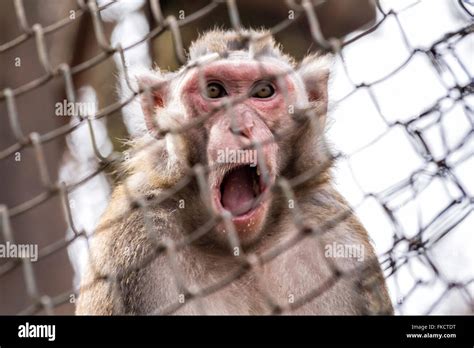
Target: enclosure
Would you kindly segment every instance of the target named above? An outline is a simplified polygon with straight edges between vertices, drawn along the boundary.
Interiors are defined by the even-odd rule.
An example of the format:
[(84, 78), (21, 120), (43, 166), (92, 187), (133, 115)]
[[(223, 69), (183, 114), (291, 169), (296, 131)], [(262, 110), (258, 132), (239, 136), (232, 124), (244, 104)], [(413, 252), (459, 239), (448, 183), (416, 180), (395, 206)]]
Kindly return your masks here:
[[(0, 314), (73, 314), (80, 280), (88, 257), (88, 241), (109, 201), (111, 192), (123, 174), (120, 164), (128, 152), (126, 140), (140, 132), (136, 101), (144, 91), (133, 89), (133, 77), (128, 73), (137, 67), (176, 70), (184, 63), (189, 43), (209, 28), (268, 28), (286, 51), (298, 59), (311, 52), (331, 53), (333, 58), (329, 88), (328, 138), (335, 163), (332, 170), (335, 184), (369, 232), (388, 285), (391, 299), (397, 314), (472, 314), (474, 310), (474, 230), (474, 156), (474, 4), (473, 0), (376, 1), (362, 0), (242, 1), (72, 0), (7, 0), (0, 3), (0, 125), (0, 214), (1, 218)], [(203, 294), (227, 286), (233, 279), (232, 274), (206, 289), (182, 294), (191, 301)], [(295, 308), (318, 296), (328, 283), (302, 297), (294, 298), (287, 309)], [(337, 219), (324, 226), (309, 226), (314, 230), (330, 232)], [(170, 305), (170, 313), (180, 305), (178, 301)], [(335, 274), (331, 281), (337, 282), (341, 275)], [(120, 96), (116, 89), (129, 91)], [(291, 181), (287, 193), (291, 197)]]

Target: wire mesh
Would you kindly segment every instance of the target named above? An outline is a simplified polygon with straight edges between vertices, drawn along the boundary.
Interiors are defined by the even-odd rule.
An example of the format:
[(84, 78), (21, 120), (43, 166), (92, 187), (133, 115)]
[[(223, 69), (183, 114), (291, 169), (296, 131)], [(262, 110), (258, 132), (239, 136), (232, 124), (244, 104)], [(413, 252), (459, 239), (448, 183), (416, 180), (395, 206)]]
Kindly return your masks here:
[[(441, 274), (431, 259), (430, 250), (472, 213), (474, 205), (473, 196), (458, 178), (455, 169), (473, 156), (474, 115), (471, 96), (474, 92), (474, 81), (470, 72), (456, 52), (456, 46), (464, 40), (472, 39), (474, 23), (453, 32), (448, 32), (426, 48), (413, 46), (399, 19), (400, 14), (412, 7), (387, 11), (376, 1), (378, 16), (376, 24), (347, 39), (326, 38), (322, 33), (314, 10), (323, 3), (304, 0), (299, 3), (287, 0), (286, 6), (295, 13), (294, 19), (286, 19), (269, 30), (273, 34), (283, 31), (295, 20), (307, 19), (311, 37), (323, 49), (331, 52), (341, 61), (352, 87), (351, 91), (334, 104), (341, 104), (358, 91), (366, 90), (387, 130), (377, 138), (369, 141), (362, 147), (348, 153), (329, 153), (326, 165), (340, 159), (348, 160), (374, 146), (393, 129), (401, 129), (410, 140), (413, 147), (423, 161), (423, 166), (401, 182), (396, 183), (380, 192), (365, 192), (359, 204), (345, 211), (321, 226), (309, 226), (294, 208), (292, 219), (300, 233), (285, 245), (262, 255), (241, 254), (241, 267), (209, 287), (196, 289), (186, 288), (181, 279), (179, 268), (174, 269), (175, 281), (181, 288), (185, 301), (177, 300), (165, 308), (156, 308), (154, 314), (173, 313), (189, 301), (196, 301), (227, 286), (247, 272), (262, 266), (306, 238), (318, 238), (321, 234), (328, 233), (367, 200), (374, 200), (390, 219), (393, 226), (393, 242), (392, 248), (378, 257), (387, 278), (396, 277), (397, 271), (413, 258), (422, 259), (444, 285), (444, 291), (428, 310), (429, 315), (454, 289), (463, 292), (471, 312), (474, 308), (471, 286), (474, 279), (462, 282), (455, 281)], [(1, 121), (4, 127), (9, 127), (16, 140), (11, 146), (0, 150), (0, 160), (5, 161), (29, 146), (34, 149), (40, 178), (44, 189), (42, 193), (16, 206), (1, 206), (0, 212), (4, 239), (13, 243), (16, 234), (11, 228), (10, 220), (28, 211), (35, 209), (53, 196), (62, 197), (64, 217), (74, 235), (40, 249), (38, 257), (42, 259), (67, 247), (78, 239), (91, 238), (90, 234), (76, 228), (71, 213), (69, 194), (112, 164), (121, 163), (125, 155), (115, 152), (108, 156), (101, 155), (91, 121), (109, 117), (150, 90), (136, 90), (127, 98), (106, 106), (93, 115), (78, 117), (76, 121), (42, 134), (35, 133), (25, 134), (20, 124), (16, 106), (17, 97), (40, 87), (55, 78), (64, 78), (67, 100), (73, 102), (78, 98), (72, 82), (75, 75), (90, 69), (112, 56), (119, 56), (127, 85), (133, 86), (124, 55), (129, 50), (141, 44), (149, 42), (166, 33), (171, 33), (177, 61), (186, 64), (186, 55), (180, 33), (182, 27), (200, 18), (211, 17), (217, 7), (226, 5), (233, 29), (239, 32), (241, 28), (238, 6), (235, 1), (212, 1), (206, 6), (182, 19), (171, 16), (164, 18), (158, 0), (149, 0), (156, 26), (143, 38), (126, 46), (111, 46), (104, 31), (100, 12), (114, 5), (114, 1), (98, 7), (95, 1), (77, 0), (76, 17), (90, 14), (96, 39), (101, 49), (101, 53), (74, 66), (63, 64), (53, 67), (46, 48), (45, 37), (69, 25), (73, 20), (66, 18), (47, 26), (37, 24), (30, 26), (21, 0), (15, 0), (15, 16), (23, 34), (0, 45), (0, 54), (13, 50), (27, 40), (35, 40), (38, 58), (44, 70), (43, 75), (22, 85), (0, 90), (0, 101), (6, 101), (7, 111)], [(434, 68), (440, 82), (447, 92), (433, 104), (424, 106), (424, 111), (402, 120), (388, 120), (374, 91), (374, 87), (396, 76), (419, 55), (425, 57)], [(358, 83), (352, 82), (346, 64), (345, 49), (378, 30), (388, 19), (395, 19), (409, 56), (394, 69), (375, 81)], [(44, 145), (53, 140), (67, 136), (81, 127), (89, 127), (91, 140), (97, 159), (97, 171), (77, 182), (68, 184), (52, 181), (44, 156)], [(404, 232), (395, 212), (404, 204), (392, 204), (400, 193), (409, 190), (412, 194), (407, 201), (415, 199), (422, 189), (421, 177), (431, 180), (439, 179), (449, 185), (454, 185), (460, 193), (437, 215), (427, 225), (419, 226), (418, 233), (408, 238)], [(42, 311), (53, 313), (56, 306), (68, 301), (75, 289), (54, 297), (39, 293), (33, 266), (28, 258), (10, 260), (0, 266), (0, 278), (18, 267), (22, 268), (31, 304), (21, 312), (30, 314)], [(454, 105), (461, 105), (469, 125), (462, 140), (454, 147), (444, 146), (446, 150), (442, 157), (435, 155), (425, 137), (430, 128), (442, 125), (443, 119)], [(206, 175), (212, 168), (199, 164), (174, 187), (155, 197), (130, 197), (130, 210), (111, 223), (118, 223), (134, 210), (140, 210), (146, 218), (149, 207), (168, 198), (195, 177), (201, 185), (201, 194), (205, 202), (209, 200), (205, 186)], [(128, 272), (144, 267), (160, 254), (172, 255), (182, 248), (208, 232), (219, 219), (230, 220), (225, 214), (210, 221), (179, 242), (161, 241), (155, 245), (155, 252), (143, 262), (118, 274), (104, 276), (108, 282), (115, 283)], [(335, 270), (334, 274), (320, 286), (297, 298), (286, 306), (278, 305), (268, 296), (268, 312), (279, 313), (294, 310), (322, 294), (348, 274)], [(316, 167), (311, 171), (291, 180), (280, 178), (275, 183), (288, 199), (297, 202), (292, 188), (318, 175), (323, 168)], [(461, 83), (445, 60), (447, 54), (455, 58), (467, 79), (468, 83)], [(394, 305), (400, 312), (404, 302), (413, 294), (416, 287), (423, 285), (426, 281), (419, 277), (411, 290), (404, 294)], [(199, 127), (210, 115), (203, 116), (175, 132), (179, 133), (190, 127)], [(468, 1), (458, 0), (457, 5), (472, 18)], [(231, 242), (234, 248), (240, 244), (234, 232)], [(307, 110), (297, 110), (294, 115), (307, 116)], [(240, 103), (243, 98), (230, 100), (231, 106)], [(462, 157), (454, 156), (461, 149), (465, 151)], [(167, 131), (162, 131), (158, 136), (164, 136)], [(263, 144), (252, 144), (257, 148)], [(354, 272), (365, 271), (357, 268)]]

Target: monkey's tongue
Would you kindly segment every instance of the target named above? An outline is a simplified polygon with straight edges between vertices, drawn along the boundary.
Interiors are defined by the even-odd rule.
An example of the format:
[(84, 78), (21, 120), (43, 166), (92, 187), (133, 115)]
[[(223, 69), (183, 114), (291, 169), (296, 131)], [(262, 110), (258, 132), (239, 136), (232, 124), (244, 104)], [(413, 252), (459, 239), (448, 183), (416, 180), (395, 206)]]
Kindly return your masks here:
[(229, 211), (234, 215), (242, 215), (248, 212), (252, 207), (252, 203), (256, 196), (253, 173), (251, 167), (241, 167), (227, 174), (222, 183), (221, 188), (221, 202), (224, 208)]

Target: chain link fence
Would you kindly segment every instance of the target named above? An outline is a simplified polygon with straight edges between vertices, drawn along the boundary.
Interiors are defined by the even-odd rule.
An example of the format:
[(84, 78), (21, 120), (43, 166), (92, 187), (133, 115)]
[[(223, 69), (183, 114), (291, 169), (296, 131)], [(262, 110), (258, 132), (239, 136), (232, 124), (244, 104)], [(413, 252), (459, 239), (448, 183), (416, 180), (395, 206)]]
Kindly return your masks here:
[[(472, 174), (459, 176), (458, 169), (467, 163), (472, 163), (474, 151), (474, 84), (472, 66), (473, 15), (474, 3), (466, 0), (452, 1), (463, 17), (464, 25), (455, 31), (446, 32), (427, 46), (413, 45), (400, 17), (403, 13), (415, 10), (421, 1), (413, 1), (403, 7), (391, 8), (378, 1), (373, 3), (377, 13), (376, 21), (368, 28), (342, 38), (325, 37), (315, 12), (325, 1), (300, 1), (284, 1), (289, 16), (270, 29), (272, 35), (282, 32), (297, 21), (307, 21), (309, 28), (307, 35), (324, 51), (332, 52), (346, 82), (346, 89), (331, 105), (336, 110), (344, 110), (344, 106), (353, 96), (362, 91), (368, 96), (368, 103), (374, 110), (384, 130), (375, 136), (361, 140), (360, 146), (334, 151), (328, 155), (330, 160), (348, 168), (342, 173), (349, 175), (360, 191), (357, 199), (351, 199), (352, 209), (357, 213), (367, 201), (376, 206), (372, 214), (383, 214), (391, 224), (384, 230), (375, 232), (384, 235), (391, 245), (377, 255), (387, 280), (395, 309), (399, 313), (405, 313), (404, 306), (420, 288), (436, 287), (440, 289), (421, 314), (439, 313), (439, 305), (456, 291), (464, 303), (454, 311), (471, 314), (474, 310), (473, 291), (474, 268), (472, 263), (456, 265), (467, 270), (468, 276), (460, 280), (438, 269), (446, 260), (436, 258), (431, 251), (439, 244), (463, 245), (463, 239), (457, 244), (448, 238), (459, 225), (473, 221)], [(10, 146), (0, 149), (0, 161), (11, 161), (28, 147), (34, 149), (37, 171), (44, 191), (14, 206), (0, 205), (2, 233), (5, 242), (15, 243), (15, 232), (10, 223), (23, 213), (37, 209), (53, 197), (60, 197), (65, 221), (71, 234), (40, 249), (36, 258), (42, 260), (100, 232), (80, 227), (73, 217), (77, 208), (71, 202), (71, 194), (101, 174), (120, 176), (120, 164), (129, 152), (115, 151), (103, 156), (102, 140), (97, 137), (96, 120), (109, 119), (147, 91), (133, 89), (134, 83), (128, 71), (127, 52), (143, 44), (149, 44), (162, 35), (171, 35), (174, 53), (180, 63), (186, 63), (186, 53), (180, 31), (185, 26), (203, 18), (212, 21), (214, 10), (226, 6), (231, 26), (238, 32), (242, 26), (237, 1), (214, 1), (189, 15), (165, 17), (158, 1), (149, 0), (150, 15), (156, 24), (142, 37), (127, 45), (112, 45), (104, 28), (102, 13), (118, 5), (115, 1), (101, 2), (78, 0), (73, 19), (69, 17), (48, 25), (38, 24), (30, 25), (22, 0), (14, 0), (14, 17), (23, 34), (0, 45), (0, 55), (13, 51), (28, 40), (34, 40), (38, 59), (43, 69), (42, 75), (17, 86), (9, 86), (0, 91), (0, 103), (6, 104), (6, 114), (1, 115), (1, 125), (17, 139)], [(79, 98), (74, 83), (75, 76), (99, 65), (111, 56), (116, 60), (124, 85), (130, 87), (130, 94), (97, 110), (92, 115), (79, 115), (70, 122), (44, 133), (32, 132), (24, 133), (17, 110), (17, 98), (57, 79), (63, 79), (67, 101), (75, 103)], [(351, 163), (360, 154), (368, 153), (385, 139), (392, 136), (394, 130), (407, 139), (420, 164), (401, 180), (397, 180), (376, 190), (367, 190), (360, 177), (372, 170), (357, 174)], [(397, 117), (383, 103), (378, 87), (402, 74), (420, 56), (444, 89), (444, 94), (432, 102), (427, 102), (420, 90), (420, 111)], [(181, 283), (184, 301), (177, 300), (165, 308), (156, 308), (155, 314), (174, 313), (187, 301), (195, 301), (227, 286), (253, 268), (268, 262), (306, 238), (317, 238), (347, 218), (353, 212), (348, 210), (321, 226), (308, 226), (298, 212), (296, 199), (293, 221), (301, 233), (286, 245), (263, 255), (241, 255), (242, 266), (216, 283), (201, 289), (188, 289)], [(384, 61), (374, 61), (385, 73), (373, 79), (355, 79), (351, 70), (350, 48), (371, 39), (389, 20), (394, 22), (408, 55), (389, 70)], [(61, 182), (53, 178), (44, 155), (46, 144), (59, 138), (65, 139), (80, 130), (85, 131), (95, 155), (95, 170), (73, 182)], [(52, 32), (61, 31), (80, 16), (88, 16), (101, 53), (73, 65), (64, 63), (56, 66), (51, 61), (45, 40)], [(77, 287), (53, 296), (43, 293), (38, 286), (34, 260), (26, 258), (9, 258), (0, 265), (0, 279), (21, 268), (30, 303), (20, 314), (55, 313), (55, 307), (74, 300)], [(420, 217), (414, 233), (408, 233), (400, 211), (418, 199), (432, 182), (438, 182), (448, 192), (449, 202), (427, 220)], [(130, 197), (130, 210), (143, 210), (144, 217), (149, 207), (173, 195), (194, 177), (201, 183), (205, 182), (205, 175), (211, 168), (199, 165), (173, 188), (151, 202), (139, 197)], [(348, 274), (334, 271), (333, 276), (304, 296), (296, 298), (286, 306), (277, 305), (268, 297), (269, 312), (278, 313), (293, 310), (319, 296)], [(153, 256), (174, 253), (209, 231), (216, 222), (212, 220), (178, 243), (159, 243)], [(295, 199), (293, 187), (318, 175), (323, 168), (315, 167), (312, 171), (291, 180), (281, 178), (274, 184), (281, 188), (288, 199)], [(461, 135), (453, 144), (444, 126), (457, 108), (463, 120), (457, 128)], [(460, 56), (457, 49), (462, 44), (471, 48), (471, 62)], [(425, 202), (410, 208), (411, 215), (421, 217)], [(440, 143), (436, 149), (430, 134), (434, 129), (439, 133)], [(187, 127), (197, 127), (211, 115), (204, 115)], [(406, 278), (397, 279), (400, 272), (409, 272), (411, 276), (408, 288)], [(295, 115), (308, 116), (307, 110), (297, 110)], [(109, 281), (113, 282), (124, 275), (110, 275)], [(424, 269), (411, 265), (413, 259), (422, 264)], [(396, 95), (391, 95), (397, 104), (405, 102)], [(175, 269), (176, 279), (170, 281), (180, 282), (179, 269)], [(50, 117), (40, 111), (36, 118)], [(124, 216), (117, 216), (113, 223), (119, 223)], [(367, 56), (376, 54), (368, 49)], [(134, 269), (146, 266), (138, 263)], [(208, 190), (201, 186), (204, 196)], [(352, 110), (362, 114), (366, 110)], [(466, 228), (472, 233), (472, 224)], [(354, 269), (362, 275), (363, 269)], [(0, 185), (11, 184), (4, 181)]]

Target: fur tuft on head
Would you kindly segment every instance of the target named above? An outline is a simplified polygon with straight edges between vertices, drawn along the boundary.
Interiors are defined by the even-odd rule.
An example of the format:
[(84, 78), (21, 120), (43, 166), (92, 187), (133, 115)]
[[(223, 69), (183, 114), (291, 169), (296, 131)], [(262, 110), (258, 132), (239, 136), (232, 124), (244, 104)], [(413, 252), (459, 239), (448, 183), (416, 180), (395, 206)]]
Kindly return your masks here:
[(295, 65), (294, 60), (291, 56), (284, 54), (279, 44), (276, 43), (270, 31), (262, 29), (258, 30), (252, 29), (243, 29), (239, 32), (232, 30), (213, 29), (202, 34), (197, 40), (193, 42), (190, 48), (190, 59), (194, 60), (211, 53), (217, 53), (221, 56), (225, 57), (232, 52), (248, 52), (252, 57), (267, 56), (278, 58), (284, 60), (293, 67)]

